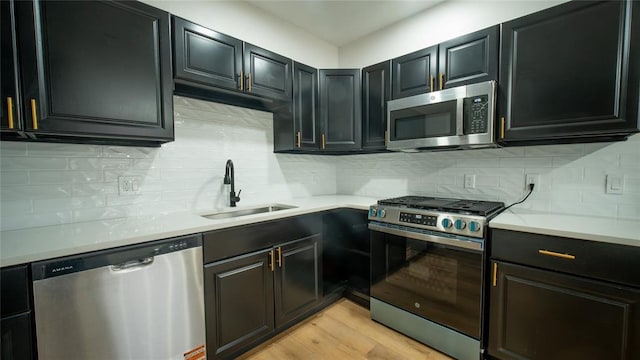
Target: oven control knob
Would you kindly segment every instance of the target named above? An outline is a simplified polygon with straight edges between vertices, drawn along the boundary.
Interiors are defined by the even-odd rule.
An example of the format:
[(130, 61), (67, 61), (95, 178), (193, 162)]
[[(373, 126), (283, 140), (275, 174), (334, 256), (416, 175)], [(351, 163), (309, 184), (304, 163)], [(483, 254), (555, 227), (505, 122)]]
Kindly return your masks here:
[(384, 218), (386, 215), (386, 211), (382, 209), (379, 209), (378, 212), (378, 217), (380, 218)]
[(451, 220), (447, 218), (444, 218), (441, 223), (444, 228), (447, 229), (451, 228), (452, 226), (453, 225)]
[(454, 224), (456, 229), (459, 230), (463, 230), (466, 226), (466, 222), (460, 219), (457, 219)]
[(476, 221), (471, 221), (469, 224), (469, 230), (472, 232), (476, 232), (480, 230), (480, 226), (479, 223), (475, 222)]
[(372, 208), (374, 207), (370, 208), (369, 213), (369, 217), (375, 217), (377, 215), (377, 211), (376, 208)]

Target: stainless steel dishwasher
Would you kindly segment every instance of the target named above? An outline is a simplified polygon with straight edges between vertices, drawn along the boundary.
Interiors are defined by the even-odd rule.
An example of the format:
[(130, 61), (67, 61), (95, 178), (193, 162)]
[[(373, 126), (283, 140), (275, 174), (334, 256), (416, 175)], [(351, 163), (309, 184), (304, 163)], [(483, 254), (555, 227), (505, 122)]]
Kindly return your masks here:
[(198, 360), (205, 359), (205, 339), (202, 246), (201, 235), (170, 239), (35, 263), (32, 267), (38, 359), (163, 359)]

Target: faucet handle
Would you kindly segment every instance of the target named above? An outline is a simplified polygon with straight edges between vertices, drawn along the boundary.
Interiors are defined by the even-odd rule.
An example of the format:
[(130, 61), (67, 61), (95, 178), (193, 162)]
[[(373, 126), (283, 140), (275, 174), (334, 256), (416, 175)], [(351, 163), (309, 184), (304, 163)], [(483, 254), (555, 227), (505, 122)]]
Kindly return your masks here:
[(239, 190), (236, 196), (235, 197), (235, 202), (239, 202), (240, 200), (240, 194), (242, 190)]

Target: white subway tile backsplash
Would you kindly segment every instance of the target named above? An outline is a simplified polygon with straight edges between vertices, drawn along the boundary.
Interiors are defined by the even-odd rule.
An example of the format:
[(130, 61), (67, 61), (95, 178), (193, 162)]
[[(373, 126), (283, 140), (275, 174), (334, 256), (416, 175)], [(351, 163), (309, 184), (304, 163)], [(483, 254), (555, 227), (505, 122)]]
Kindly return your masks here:
[[(442, 152), (395, 153), (343, 156), (323, 156), (273, 153), (273, 121), (270, 113), (174, 96), (175, 141), (156, 148), (40, 143), (0, 142), (0, 222), (2, 230), (39, 226), (181, 211), (205, 212), (228, 207), (228, 186), (222, 183), (226, 159), (234, 160), (237, 190), (242, 189), (241, 205), (284, 201), (292, 197), (333, 194), (358, 195), (383, 198), (410, 194), (503, 201), (508, 204), (521, 200), (527, 192), (524, 185), (525, 173), (537, 173), (541, 180), (530, 198), (516, 206), (541, 211), (640, 219), (640, 135), (634, 135), (627, 142), (536, 146)], [(118, 176), (136, 176), (140, 178), (140, 195), (118, 195)], [(624, 176), (625, 192), (621, 195), (604, 194), (604, 179), (609, 172)], [(464, 174), (476, 174), (476, 189), (464, 188)]]

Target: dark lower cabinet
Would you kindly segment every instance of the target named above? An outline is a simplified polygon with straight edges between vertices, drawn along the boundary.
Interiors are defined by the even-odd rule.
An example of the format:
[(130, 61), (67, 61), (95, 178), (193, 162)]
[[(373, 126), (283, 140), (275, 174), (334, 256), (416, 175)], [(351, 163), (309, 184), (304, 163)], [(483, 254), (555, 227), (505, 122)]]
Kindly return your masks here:
[(387, 103), (391, 98), (391, 61), (386, 61), (362, 69), (362, 149), (384, 149), (386, 145), (387, 117)]
[(640, 1), (572, 1), (504, 23), (502, 27), (499, 97), (499, 140), (505, 145), (618, 140), (638, 131), (638, 111), (640, 72)]
[(33, 139), (79, 142), (114, 143), (156, 146), (161, 143), (173, 140), (173, 87), (171, 63), (170, 17), (168, 13), (140, 2), (90, 1), (15, 1), (17, 34), (21, 70), (22, 92), (21, 97), (23, 129)]
[(500, 359), (582, 360), (587, 359), (640, 359), (640, 290), (543, 270), (501, 262), (492, 262), (496, 269), (496, 285), (491, 287), (489, 354)]
[(207, 333), (207, 352), (210, 359), (223, 358), (240, 350), (249, 343), (272, 332), (274, 328), (273, 295), (273, 273), (271, 268), (272, 250), (269, 249), (236, 257), (206, 266), (204, 271), (205, 281), (205, 297)]
[(205, 233), (203, 240), (206, 331), (208, 359), (231, 359), (237, 356), (296, 323), (302, 318), (321, 308), (323, 298), (322, 279), (322, 229), (319, 215), (307, 215), (293, 218), (266, 222)]
[(0, 319), (0, 358), (7, 360), (26, 360), (35, 359), (35, 343), (33, 333), (33, 319), (30, 302), (31, 294), (31, 279), (29, 273), (29, 267), (24, 265), (2, 268), (0, 272), (0, 285), (1, 289), (0, 296), (0, 306), (1, 310)]
[(319, 74), (320, 98), (320, 117), (321, 125), (320, 144), (322, 150), (335, 150), (344, 151), (361, 149), (361, 92), (360, 69), (320, 69)]

